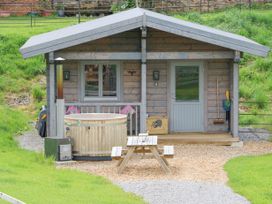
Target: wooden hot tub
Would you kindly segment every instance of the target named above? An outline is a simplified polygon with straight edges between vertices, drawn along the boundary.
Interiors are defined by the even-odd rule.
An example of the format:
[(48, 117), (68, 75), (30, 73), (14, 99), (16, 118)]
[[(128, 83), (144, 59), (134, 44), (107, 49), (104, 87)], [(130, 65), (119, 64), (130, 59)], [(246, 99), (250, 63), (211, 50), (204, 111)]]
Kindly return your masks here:
[(110, 156), (112, 147), (115, 146), (125, 146), (127, 138), (127, 116), (122, 114), (100, 113), (83, 113), (77, 114), (66, 115), (64, 121), (67, 128), (66, 135), (72, 138), (73, 142), (73, 156)]

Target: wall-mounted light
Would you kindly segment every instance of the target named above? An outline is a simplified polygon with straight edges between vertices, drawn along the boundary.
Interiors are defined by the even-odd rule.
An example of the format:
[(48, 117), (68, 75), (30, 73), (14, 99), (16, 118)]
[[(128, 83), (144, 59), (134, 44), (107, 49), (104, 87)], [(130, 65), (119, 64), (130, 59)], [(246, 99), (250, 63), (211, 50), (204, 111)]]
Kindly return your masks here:
[(160, 79), (160, 72), (156, 70), (157, 71), (153, 71), (153, 77), (154, 85), (157, 86), (158, 86), (158, 82)]
[(70, 80), (70, 71), (65, 71), (63, 72), (64, 78), (64, 80)]

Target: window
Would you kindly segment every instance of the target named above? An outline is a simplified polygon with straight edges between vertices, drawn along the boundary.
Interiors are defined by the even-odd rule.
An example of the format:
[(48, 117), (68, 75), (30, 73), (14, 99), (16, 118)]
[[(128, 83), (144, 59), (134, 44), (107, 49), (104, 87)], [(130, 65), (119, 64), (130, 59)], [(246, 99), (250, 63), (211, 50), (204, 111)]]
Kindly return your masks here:
[(85, 96), (88, 97), (95, 96), (99, 96), (99, 65), (85, 65)]
[(102, 65), (103, 67), (103, 96), (117, 96), (117, 88), (116, 84), (117, 78), (117, 74), (116, 65)]
[(118, 95), (117, 96), (118, 88), (119, 73), (118, 66), (115, 64), (111, 64), (104, 63), (100, 64), (85, 64), (84, 67), (84, 99), (117, 99)]
[(199, 99), (199, 67), (197, 66), (177, 66), (175, 67), (176, 75), (176, 100), (179, 101), (198, 101)]

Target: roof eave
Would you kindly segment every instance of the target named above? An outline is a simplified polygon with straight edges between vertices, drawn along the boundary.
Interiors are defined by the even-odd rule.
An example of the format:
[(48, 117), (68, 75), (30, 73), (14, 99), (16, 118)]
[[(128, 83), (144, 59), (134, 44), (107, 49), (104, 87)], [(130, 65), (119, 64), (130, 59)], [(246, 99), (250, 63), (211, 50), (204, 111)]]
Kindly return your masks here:
[(270, 50), (271, 49), (267, 47), (245, 38), (241, 38), (237, 35), (232, 37), (226, 35), (227, 32), (223, 35), (215, 31), (213, 34), (211, 28), (200, 25), (202, 29), (199, 28), (194, 25), (184, 23), (182, 24), (174, 18), (142, 9), (137, 9), (137, 16), (136, 16), (122, 20), (113, 24), (109, 24), (104, 26), (61, 38), (52, 40), (48, 42), (44, 42), (36, 45), (31, 45), (33, 39), (31, 38), (19, 49), (24, 58), (32, 57), (37, 55), (51, 52), (95, 40), (137, 28), (143, 26), (143, 16), (146, 16), (146, 25), (149, 27), (177, 35), (194, 39), (200, 41), (235, 50), (263, 57), (267, 56)]

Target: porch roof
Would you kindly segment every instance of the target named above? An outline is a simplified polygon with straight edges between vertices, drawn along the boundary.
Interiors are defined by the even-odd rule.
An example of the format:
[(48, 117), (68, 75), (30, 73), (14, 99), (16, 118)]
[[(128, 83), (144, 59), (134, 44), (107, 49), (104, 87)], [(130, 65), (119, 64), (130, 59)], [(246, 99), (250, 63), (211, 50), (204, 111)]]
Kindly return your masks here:
[(31, 37), (20, 49), (23, 56), (25, 58), (58, 50), (84, 43), (123, 32), (140, 27), (145, 26), (185, 37), (231, 49), (256, 55), (265, 57), (271, 49), (245, 37), (194, 23), (189, 22), (140, 8), (135, 8), (97, 19), (76, 25)]

